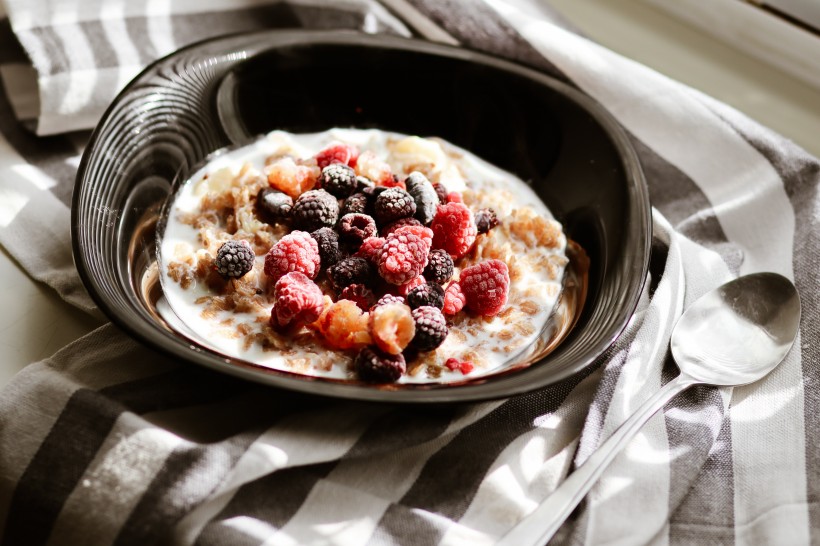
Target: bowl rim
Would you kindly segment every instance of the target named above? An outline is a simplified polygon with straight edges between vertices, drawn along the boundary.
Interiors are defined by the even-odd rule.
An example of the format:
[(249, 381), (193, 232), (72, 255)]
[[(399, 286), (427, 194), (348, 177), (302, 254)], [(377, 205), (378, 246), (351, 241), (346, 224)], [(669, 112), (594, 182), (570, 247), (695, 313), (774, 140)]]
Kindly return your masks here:
[[(291, 29), (224, 34), (190, 44), (152, 62), (127, 84), (107, 108), (94, 129), (84, 150), (76, 175), (71, 204), (71, 230), (72, 250), (75, 266), (84, 285), (95, 303), (112, 322), (140, 342), (167, 355), (258, 383), (308, 394), (360, 401), (406, 404), (429, 404), (471, 402), (504, 398), (533, 391), (555, 383), (588, 369), (623, 333), (637, 308), (648, 274), (653, 226), (649, 192), (639, 158), (625, 130), (603, 106), (579, 90), (547, 74), (511, 61), (468, 48), (384, 34), (368, 34), (347, 30), (320, 30)], [(122, 316), (115, 311), (102, 286), (90, 273), (85, 260), (86, 251), (80, 241), (81, 219), (79, 215), (79, 204), (92, 153), (117, 105), (145, 78), (154, 73), (156, 68), (201, 48), (230, 43), (238, 39), (249, 44), (255, 39), (266, 43), (245, 60), (278, 48), (299, 45), (331, 45), (390, 48), (475, 62), (506, 72), (511, 72), (545, 86), (575, 103), (590, 115), (611, 140), (621, 162), (627, 183), (626, 198), (636, 217), (624, 230), (623, 239), (630, 241), (640, 240), (643, 244), (635, 246), (637, 253), (629, 263), (627, 278), (637, 280), (627, 283), (630, 291), (622, 307), (623, 314), (591, 348), (571, 366), (549, 373), (538, 382), (537, 364), (506, 374), (494, 374), (463, 383), (416, 385), (411, 388), (366, 385), (264, 368), (225, 357), (170, 335), (156, 335), (158, 326), (148, 327), (139, 315)]]

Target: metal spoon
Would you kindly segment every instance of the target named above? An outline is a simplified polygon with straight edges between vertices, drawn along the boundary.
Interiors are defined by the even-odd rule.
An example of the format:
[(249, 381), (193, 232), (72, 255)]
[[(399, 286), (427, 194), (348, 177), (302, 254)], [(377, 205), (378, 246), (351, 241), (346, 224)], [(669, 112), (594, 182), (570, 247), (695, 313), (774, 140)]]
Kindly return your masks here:
[(724, 387), (745, 385), (763, 378), (784, 359), (796, 338), (801, 312), (800, 300), (794, 285), (785, 277), (772, 273), (757, 273), (735, 279), (702, 296), (683, 314), (674, 327), (671, 339), (671, 351), (681, 373), (642, 405), (574, 472), (548, 498), (497, 543), (512, 546), (527, 544), (546, 544), (598, 479), (609, 464), (646, 421), (678, 394), (693, 385), (704, 384)]

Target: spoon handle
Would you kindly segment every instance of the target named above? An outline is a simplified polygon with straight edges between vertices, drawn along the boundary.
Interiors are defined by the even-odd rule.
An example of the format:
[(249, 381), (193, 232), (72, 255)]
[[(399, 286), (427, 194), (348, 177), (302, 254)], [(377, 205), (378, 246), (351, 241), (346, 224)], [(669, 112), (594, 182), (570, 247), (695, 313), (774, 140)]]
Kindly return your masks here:
[(545, 545), (588, 492), (614, 458), (645, 423), (659, 410), (678, 394), (699, 382), (686, 375), (682, 374), (667, 384), (639, 407), (610, 437), (543, 502), (496, 544), (507, 546), (519, 546), (527, 544)]

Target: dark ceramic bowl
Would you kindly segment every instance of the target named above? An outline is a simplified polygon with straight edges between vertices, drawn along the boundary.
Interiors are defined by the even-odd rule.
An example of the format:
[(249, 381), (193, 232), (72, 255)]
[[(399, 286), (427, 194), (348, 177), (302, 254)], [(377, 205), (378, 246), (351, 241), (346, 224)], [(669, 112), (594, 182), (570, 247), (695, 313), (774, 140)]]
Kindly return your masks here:
[[(605, 110), (577, 90), (538, 72), (476, 52), (419, 41), (346, 32), (277, 31), (219, 38), (191, 46), (151, 65), (126, 88), (107, 111), (93, 135), (79, 169), (72, 206), (72, 235), (76, 265), (88, 290), (106, 315), (136, 338), (180, 359), (277, 387), (343, 398), (407, 403), (454, 402), (504, 397), (543, 387), (591, 366), (622, 332), (635, 309), (647, 274), (651, 234), (651, 217), (648, 195), (640, 165), (625, 133)], [(160, 210), (175, 185), (210, 153), (275, 129), (297, 132), (317, 132), (336, 126), (380, 129), (424, 136), (439, 136), (515, 174), (532, 185), (590, 259), (585, 303), (568, 334), (552, 352), (532, 365), (460, 384), (399, 385), (388, 388), (316, 378), (257, 367), (207, 350), (170, 329), (155, 308), (161, 295), (156, 273), (156, 231)]]

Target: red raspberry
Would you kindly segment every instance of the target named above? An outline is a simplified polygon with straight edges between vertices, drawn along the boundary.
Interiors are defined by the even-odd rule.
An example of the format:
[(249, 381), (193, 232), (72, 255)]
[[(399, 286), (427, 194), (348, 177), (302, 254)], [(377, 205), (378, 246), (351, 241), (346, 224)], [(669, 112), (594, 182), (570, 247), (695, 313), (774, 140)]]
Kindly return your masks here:
[(458, 282), (454, 282), (449, 285), (445, 291), (444, 298), (443, 313), (447, 315), (454, 315), (461, 311), (466, 302), (466, 298)]
[(447, 204), (448, 203), (463, 203), (463, 199), (461, 193), (457, 192), (449, 192), (446, 197)]
[(343, 289), (340, 294), (339, 298), (352, 301), (357, 304), (362, 311), (368, 311), (375, 302), (376, 300), (375, 296), (371, 290), (364, 285), (360, 284), (351, 284)]
[(474, 364), (469, 361), (460, 361), (453, 357), (447, 359), (445, 365), (450, 371), (454, 371), (458, 369), (464, 376), (471, 372), (474, 368)]
[(379, 252), (385, 242), (385, 239), (381, 237), (369, 237), (364, 240), (359, 248), (353, 256), (356, 257), (360, 257), (364, 258), (370, 262), (375, 263)]
[(316, 154), (315, 158), (320, 169), (324, 169), (327, 166), (333, 163), (340, 163), (345, 164), (351, 167), (355, 167), (359, 154), (359, 150), (354, 146), (346, 144), (336, 144), (328, 147)]
[(283, 237), (270, 249), (265, 258), (264, 273), (274, 282), (287, 273), (294, 271), (299, 271), (311, 279), (316, 277), (320, 269), (320, 257), (318, 243), (306, 232), (297, 230)]
[(381, 233), (382, 237), (385, 237), (396, 231), (398, 229), (402, 227), (409, 226), (420, 226), (422, 225), (420, 221), (413, 217), (406, 217), (395, 221), (382, 228)]
[(417, 287), (421, 286), (426, 284), (426, 280), (423, 276), (419, 275), (408, 282), (397, 287), (396, 292), (401, 296), (406, 298), (410, 291)]
[(474, 243), (477, 235), (477, 229), (470, 209), (462, 203), (453, 202), (438, 206), (437, 213), (431, 224), (434, 235), (433, 242), (433, 248), (446, 250), (455, 260), (466, 254)]
[(510, 280), (507, 264), (497, 259), (491, 259), (466, 268), (461, 273), (459, 282), (466, 299), (466, 305), (469, 310), (484, 316), (493, 316), (499, 313), (506, 303)]
[(431, 229), (423, 226), (410, 225), (402, 226), (392, 232), (397, 235), (402, 234), (413, 234), (424, 240), (428, 246), (428, 251), (432, 247), (433, 239), (433, 233)]
[(274, 290), (275, 303), (271, 313), (270, 323), (274, 328), (297, 327), (314, 322), (320, 315), (323, 309), (323, 293), (315, 283), (303, 273), (296, 271), (281, 276), (276, 282)]
[(380, 276), (389, 283), (399, 285), (407, 283), (420, 275), (427, 263), (427, 258), (430, 248), (430, 241), (414, 233), (404, 231), (414, 229), (411, 227), (404, 227), (387, 237), (377, 256), (376, 262)]

